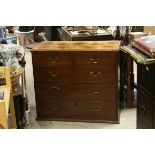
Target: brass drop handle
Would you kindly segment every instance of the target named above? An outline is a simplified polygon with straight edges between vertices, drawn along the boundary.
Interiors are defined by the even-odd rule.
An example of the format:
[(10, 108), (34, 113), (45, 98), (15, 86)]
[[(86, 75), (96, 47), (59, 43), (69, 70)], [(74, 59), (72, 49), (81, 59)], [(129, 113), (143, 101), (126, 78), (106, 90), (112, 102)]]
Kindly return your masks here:
[(101, 106), (94, 105), (93, 107), (92, 105), (92, 110), (93, 112), (97, 112), (101, 110)]
[(60, 88), (56, 86), (52, 86), (48, 89), (53, 90), (60, 90)]
[(50, 76), (54, 77), (58, 76), (60, 72), (58, 71), (50, 71), (48, 72)]
[(58, 57), (48, 57), (48, 61), (49, 59), (52, 63), (56, 63), (56, 62), (58, 59)]
[(97, 89), (95, 90), (90, 90), (91, 93), (96, 94), (100, 93), (102, 90), (103, 89)]
[(91, 93), (97, 94), (100, 92), (97, 91), (95, 91)]
[(57, 107), (53, 107), (54, 112), (55, 111), (58, 111), (58, 108)]
[(92, 111), (96, 112), (100, 111), (100, 109), (92, 109)]
[(149, 71), (149, 67), (147, 65), (145, 68), (146, 71)]
[(101, 72), (90, 72), (90, 74), (94, 77), (99, 77), (97, 76), (101, 74)]
[(142, 79), (145, 80), (147, 76), (148, 70), (149, 72), (149, 67), (147, 66), (146, 65), (144, 69), (143, 67), (142, 74)]
[(93, 57), (90, 59), (93, 64), (95, 64), (99, 63), (100, 60), (101, 62), (101, 58)]

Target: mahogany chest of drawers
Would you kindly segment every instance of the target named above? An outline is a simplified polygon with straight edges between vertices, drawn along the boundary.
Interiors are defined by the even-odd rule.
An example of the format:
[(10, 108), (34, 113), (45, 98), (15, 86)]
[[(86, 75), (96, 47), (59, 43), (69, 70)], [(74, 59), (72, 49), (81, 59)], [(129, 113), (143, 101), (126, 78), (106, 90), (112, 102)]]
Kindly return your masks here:
[(67, 41), (51, 42), (45, 42), (41, 43), (37, 46), (32, 49), (32, 57), (34, 77), (34, 82), (36, 103), (37, 115), (37, 120), (54, 120), (77, 121), (105, 122), (119, 123), (119, 105), (118, 82), (119, 81), (118, 74), (119, 49), (120, 41), (79, 41), (73, 42)]

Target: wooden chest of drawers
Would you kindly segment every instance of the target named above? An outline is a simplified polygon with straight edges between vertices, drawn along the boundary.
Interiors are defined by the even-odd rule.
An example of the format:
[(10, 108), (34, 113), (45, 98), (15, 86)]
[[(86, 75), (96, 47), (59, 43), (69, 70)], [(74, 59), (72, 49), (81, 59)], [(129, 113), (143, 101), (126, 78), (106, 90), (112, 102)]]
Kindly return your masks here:
[(147, 65), (138, 64), (138, 68), (137, 83), (138, 87), (137, 96), (137, 128), (140, 129), (155, 129), (155, 64), (151, 64)]
[(32, 49), (32, 55), (34, 78), (35, 93), (37, 112), (37, 120), (62, 120), (81, 121), (104, 122), (110, 122), (119, 123), (118, 80), (118, 71), (119, 49), (119, 41), (98, 41), (94, 42), (88, 41), (65, 42), (61, 41), (62, 42), (44, 42)]

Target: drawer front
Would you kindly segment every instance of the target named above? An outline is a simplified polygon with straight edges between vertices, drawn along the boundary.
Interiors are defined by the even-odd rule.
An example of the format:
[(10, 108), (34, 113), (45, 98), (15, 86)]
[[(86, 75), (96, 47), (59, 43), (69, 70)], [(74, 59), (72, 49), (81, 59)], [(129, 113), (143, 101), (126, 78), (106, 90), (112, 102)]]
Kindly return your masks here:
[(38, 101), (43, 99), (44, 100), (48, 99), (49, 100), (69, 100), (73, 99), (73, 98), (75, 94), (74, 90), (76, 89), (69, 83), (62, 83), (54, 82), (56, 83), (52, 82), (35, 82), (35, 90), (36, 98)]
[(47, 52), (42, 54), (38, 53), (33, 53), (32, 57), (33, 61), (33, 65), (36, 66), (44, 67), (59, 66), (71, 66), (72, 64), (72, 57), (64, 54), (51, 54), (51, 52)]
[(57, 68), (59, 67), (55, 68), (57, 67), (43, 68), (35, 67), (34, 70), (34, 77), (35, 81), (71, 81), (73, 78), (73, 73), (71, 68), (70, 67), (62, 68)]
[(45, 104), (43, 105), (37, 105), (37, 114), (38, 118), (58, 119), (74, 119), (93, 120), (98, 119), (110, 121), (117, 121), (117, 115), (116, 104), (117, 103), (106, 100), (104, 101), (69, 101), (56, 101), (52, 100), (54, 101), (44, 101)]
[(79, 81), (100, 82), (108, 83), (111, 82), (115, 83), (117, 79), (116, 78), (116, 71), (112, 69), (102, 69), (104, 68), (100, 69), (90, 68), (83, 69), (79, 68), (79, 69), (75, 71), (74, 77), (75, 81)]
[(75, 57), (75, 61), (76, 65), (81, 66), (96, 66), (111, 67), (115, 67), (116, 65), (116, 55), (112, 54), (107, 54), (109, 55), (83, 55), (77, 56)]
[(138, 75), (137, 80), (138, 84), (142, 86), (149, 91), (154, 94), (155, 94), (155, 68), (154, 70), (155, 66), (155, 65), (138, 65)]
[(114, 85), (107, 85), (99, 84), (101, 85), (97, 84), (75, 84), (74, 96), (72, 97), (76, 100), (83, 100), (81, 101), (87, 100), (85, 101), (106, 100), (115, 101), (116, 99), (116, 86)]
[(103, 100), (108, 99), (112, 101), (115, 101), (116, 99), (116, 86), (114, 85), (107, 85), (89, 84), (81, 84), (57, 83), (36, 83), (35, 85), (35, 89), (36, 97), (39, 101), (40, 99), (59, 100), (90, 100)]
[(138, 105), (137, 110), (137, 123), (138, 125), (141, 121), (145, 126), (145, 127), (150, 128), (152, 128), (152, 101), (151, 96), (147, 95), (146, 92), (142, 92), (140, 89), (138, 92), (137, 90), (137, 101)]

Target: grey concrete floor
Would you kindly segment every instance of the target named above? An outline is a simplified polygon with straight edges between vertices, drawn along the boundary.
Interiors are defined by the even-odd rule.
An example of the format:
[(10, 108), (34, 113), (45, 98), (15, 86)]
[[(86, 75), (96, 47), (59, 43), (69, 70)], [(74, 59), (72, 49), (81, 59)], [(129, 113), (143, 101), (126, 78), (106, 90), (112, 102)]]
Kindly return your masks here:
[(30, 111), (29, 118), (29, 123), (28, 128), (31, 129), (136, 129), (136, 109), (134, 108), (121, 110), (120, 117), (120, 124), (101, 123), (95, 123), (77, 122), (73, 122), (55, 121), (36, 121), (36, 106), (35, 99), (34, 84), (33, 73), (32, 62), (31, 53), (28, 51), (26, 51), (26, 56), (25, 54), (26, 62), (26, 69), (25, 67), (26, 76), (27, 92), (29, 104)]

